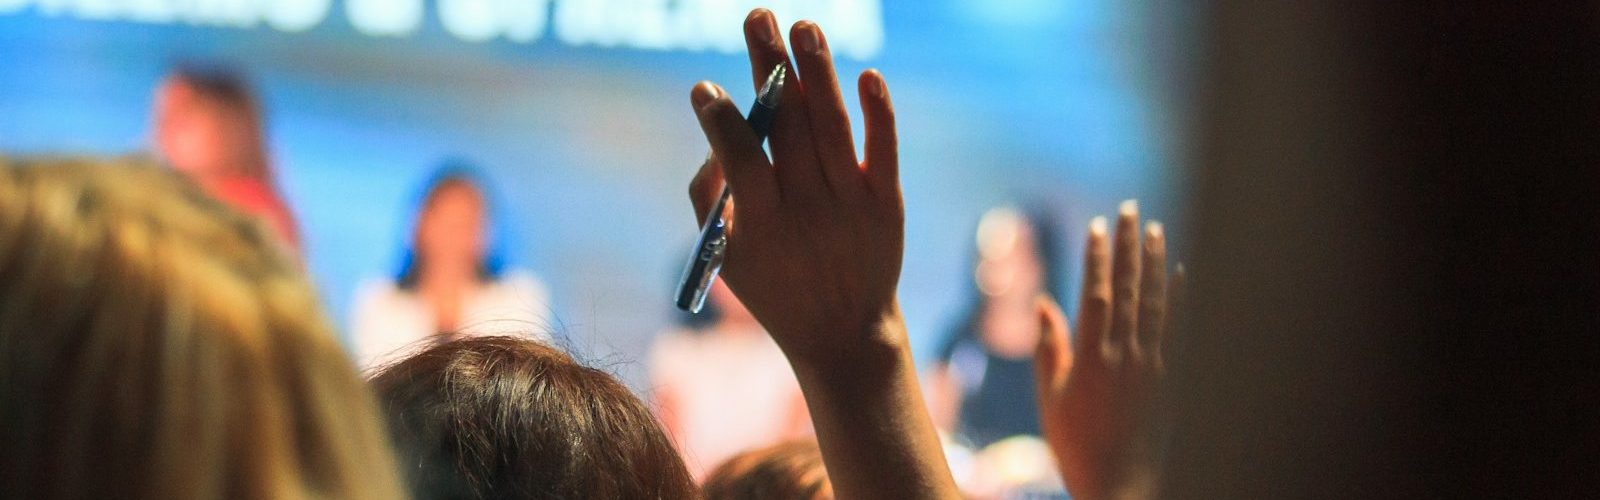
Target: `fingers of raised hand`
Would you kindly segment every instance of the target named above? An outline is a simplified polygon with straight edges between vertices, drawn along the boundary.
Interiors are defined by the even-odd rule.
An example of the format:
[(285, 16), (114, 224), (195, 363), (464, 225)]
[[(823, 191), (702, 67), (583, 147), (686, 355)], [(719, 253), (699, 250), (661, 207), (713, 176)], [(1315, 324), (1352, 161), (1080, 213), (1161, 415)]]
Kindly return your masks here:
[(1079, 338), (1075, 347), (1080, 354), (1092, 351), (1100, 360), (1120, 366), (1135, 363), (1160, 368), (1172, 301), (1168, 299), (1174, 287), (1166, 270), (1167, 257), (1164, 227), (1158, 222), (1147, 223), (1141, 239), (1137, 204), (1130, 199), (1120, 206), (1115, 232), (1111, 237), (1106, 234), (1106, 219), (1097, 216), (1091, 223), (1085, 260), (1084, 282), (1079, 317)]
[[(789, 61), (787, 49), (781, 36), (775, 16), (767, 9), (753, 9), (745, 21), (744, 31), (751, 67), (754, 88), (759, 91), (772, 70), (779, 65), (788, 65)], [(787, 104), (792, 96), (798, 99), (801, 87), (791, 72), (789, 83), (783, 90), (782, 101)]]
[(1162, 361), (1161, 342), (1165, 335), (1169, 307), (1168, 284), (1168, 275), (1166, 271), (1166, 249), (1164, 229), (1160, 223), (1152, 221), (1145, 225), (1144, 240), (1142, 246), (1142, 265), (1139, 298), (1138, 335), (1137, 344), (1144, 355), (1148, 356), (1152, 364), (1159, 367)]
[(729, 187), (747, 209), (762, 209), (776, 204), (779, 192), (770, 164), (756, 136), (722, 88), (708, 82), (701, 82), (691, 91), (691, 100), (700, 124)]
[(755, 88), (760, 89), (773, 69), (780, 65), (788, 66), (789, 71), (769, 138), (773, 161), (780, 168), (776, 175), (783, 186), (782, 191), (800, 201), (814, 200), (821, 201), (827, 192), (823, 185), (825, 181), (814, 149), (810, 122), (807, 112), (807, 83), (795, 72), (773, 13), (765, 9), (754, 9), (746, 19), (744, 28)]
[(1126, 349), (1130, 356), (1138, 356), (1138, 347), (1133, 338), (1137, 327), (1139, 302), (1140, 262), (1138, 223), (1138, 209), (1135, 201), (1129, 200), (1123, 202), (1119, 208), (1113, 247), (1112, 280), (1112, 296), (1113, 300), (1110, 332), (1108, 340), (1116, 349)]
[(1187, 284), (1187, 272), (1184, 265), (1180, 262), (1174, 265), (1167, 286), (1167, 313), (1160, 337), (1157, 341), (1162, 352), (1163, 359), (1172, 352), (1173, 347), (1177, 341), (1174, 334), (1180, 331), (1176, 325), (1180, 325), (1185, 307), (1185, 296)]
[(836, 193), (851, 200), (862, 187), (863, 179), (855, 153), (848, 114), (845, 108), (830, 52), (823, 31), (811, 21), (800, 21), (791, 28), (790, 39), (804, 88), (805, 98), (804, 106), (811, 125), (813, 147), (822, 165), (823, 176)]
[(869, 184), (879, 197), (899, 198), (898, 151), (894, 109), (890, 100), (887, 86), (882, 74), (876, 70), (867, 70), (858, 77), (858, 93), (865, 123), (865, 168)]
[(1035, 379), (1042, 396), (1064, 385), (1065, 381), (1073, 362), (1073, 353), (1068, 339), (1070, 334), (1064, 314), (1058, 304), (1048, 296), (1042, 295), (1035, 300), (1035, 307), (1039, 323), (1040, 335), (1034, 358)]
[(1090, 221), (1084, 260), (1083, 283), (1080, 297), (1078, 325), (1074, 348), (1080, 359), (1102, 360), (1109, 354), (1106, 339), (1110, 324), (1112, 298), (1111, 275), (1111, 254), (1107, 231), (1107, 220), (1103, 217), (1098, 216)]

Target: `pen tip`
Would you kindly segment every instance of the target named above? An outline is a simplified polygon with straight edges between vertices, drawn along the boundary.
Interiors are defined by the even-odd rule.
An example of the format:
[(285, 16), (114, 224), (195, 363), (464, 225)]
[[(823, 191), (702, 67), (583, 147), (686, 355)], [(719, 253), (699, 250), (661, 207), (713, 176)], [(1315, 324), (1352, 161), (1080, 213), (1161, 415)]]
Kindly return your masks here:
[(762, 104), (775, 108), (782, 88), (784, 84), (786, 73), (786, 64), (780, 64), (775, 67), (762, 87), (758, 99)]

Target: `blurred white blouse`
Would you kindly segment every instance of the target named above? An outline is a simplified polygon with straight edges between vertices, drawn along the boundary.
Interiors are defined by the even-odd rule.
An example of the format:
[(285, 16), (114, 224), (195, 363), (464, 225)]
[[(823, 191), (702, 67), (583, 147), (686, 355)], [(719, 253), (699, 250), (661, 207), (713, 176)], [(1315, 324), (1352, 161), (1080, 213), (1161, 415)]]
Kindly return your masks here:
[[(363, 283), (357, 293), (352, 317), (351, 336), (353, 356), (359, 367), (364, 371), (397, 361), (429, 346), (436, 335), (436, 319), (430, 307), (413, 290), (402, 290), (391, 278)], [(486, 283), (463, 300), (459, 334), (465, 336), (512, 335), (548, 341), (550, 337), (549, 326), (545, 319), (549, 310), (547, 291), (534, 275), (525, 271), (507, 270), (498, 281)]]
[(666, 426), (692, 475), (700, 481), (715, 467), (739, 452), (810, 435), (811, 424), (797, 380), (781, 350), (766, 332), (759, 330), (720, 334), (674, 330), (658, 336), (650, 351), (649, 368), (659, 416), (669, 422)]

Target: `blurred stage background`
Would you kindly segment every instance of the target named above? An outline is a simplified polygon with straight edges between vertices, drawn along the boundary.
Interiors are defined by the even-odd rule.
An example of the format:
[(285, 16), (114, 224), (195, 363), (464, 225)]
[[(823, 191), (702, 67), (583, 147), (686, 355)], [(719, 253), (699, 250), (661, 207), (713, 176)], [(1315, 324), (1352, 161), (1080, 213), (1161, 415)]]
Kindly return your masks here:
[(606, 365), (637, 387), (643, 380), (641, 361), (653, 335), (678, 321), (670, 299), (683, 257), (697, 232), (684, 188), (707, 151), (686, 98), (693, 83), (704, 78), (723, 83), (745, 107), (754, 96), (741, 40), (741, 21), (752, 6), (771, 6), (784, 27), (802, 17), (819, 21), (837, 52), (848, 104), (861, 134), (852, 76), (871, 66), (885, 72), (898, 113), (909, 229), (901, 295), (919, 362), (927, 362), (971, 297), (973, 229), (984, 210), (1007, 202), (1047, 201), (1068, 225), (1068, 279), (1075, 282), (1081, 230), (1093, 214), (1113, 212), (1120, 198), (1139, 197), (1144, 213), (1182, 231), (1176, 160), (1182, 154), (1180, 97), (1187, 12), (1154, 1), (977, 0), (780, 2), (711, 1), (277, 0), (0, 0), (0, 151), (8, 154), (61, 152), (126, 153), (149, 150), (152, 89), (173, 64), (191, 61), (226, 64), (243, 70), (261, 102), (280, 187), (301, 225), (306, 262), (334, 319), (343, 327), (359, 282), (395, 273), (418, 188), (430, 171), (446, 158), (464, 158), (480, 166), (494, 182), (511, 240), (511, 263), (535, 272), (551, 290), (550, 328), (581, 356)]

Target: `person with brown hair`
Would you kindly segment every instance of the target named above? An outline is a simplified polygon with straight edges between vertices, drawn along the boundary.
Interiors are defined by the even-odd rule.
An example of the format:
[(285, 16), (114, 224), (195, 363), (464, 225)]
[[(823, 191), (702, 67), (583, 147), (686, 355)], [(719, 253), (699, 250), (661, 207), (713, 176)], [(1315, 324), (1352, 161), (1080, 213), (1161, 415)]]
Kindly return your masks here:
[[(727, 93), (708, 81), (695, 85), (690, 98), (714, 153), (689, 186), (697, 216), (704, 221), (725, 177), (737, 200), (731, 213), (724, 275), (731, 290), (770, 334), (793, 366), (811, 415), (833, 487), (840, 495), (870, 498), (956, 498), (958, 494), (921, 398), (903, 318), (894, 294), (903, 256), (904, 210), (899, 187), (894, 116), (883, 77), (874, 70), (861, 74), (859, 86), (867, 129), (866, 162), (857, 162), (831, 58), (818, 26), (803, 21), (792, 28), (798, 60), (796, 83), (784, 87), (783, 106), (774, 118), (771, 162)], [(422, 498), (690, 498), (698, 494), (682, 460), (646, 406), (609, 374), (580, 365), (557, 349), (516, 338), (467, 338), (434, 346), (382, 370), (372, 381), (390, 417), (391, 432), (401, 441), (413, 494)], [(746, 19), (745, 30), (754, 73), (759, 81), (777, 64), (792, 65), (771, 12), (759, 8)]]
[(370, 382), (388, 414), (391, 432), (403, 457), (412, 495), (419, 500), (469, 498), (637, 498), (684, 499), (696, 497), (696, 488), (683, 462), (646, 405), (609, 373), (580, 364), (562, 350), (522, 337), (469, 337), (436, 345), (382, 369)]
[(0, 491), (10, 498), (98, 499), (307, 498), (392, 499), (402, 494), (394, 463), (369, 393), (337, 342), (304, 275), (258, 223), (224, 207), (166, 169), (124, 161), (0, 159), (0, 444)]
[(820, 450), (814, 441), (789, 441), (740, 453), (719, 465), (710, 473), (703, 486), (703, 495), (706, 500), (756, 500), (765, 499), (788, 500), (830, 500), (834, 498)]
[(1001, 206), (985, 212), (976, 227), (971, 272), (971, 300), (943, 342), (926, 382), (930, 411), (937, 426), (954, 440), (978, 450), (1017, 435), (1038, 436), (1040, 432), (1032, 392), (1032, 355), (1039, 335), (1033, 300), (1041, 292), (1059, 296), (1065, 283), (1057, 225), (1053, 212), (1041, 206), (1024, 208)]
[(503, 218), (498, 215), (492, 185), (482, 171), (462, 160), (448, 160), (425, 181), (415, 204), (412, 227), (398, 271), (390, 277), (363, 282), (355, 297), (349, 334), (351, 351), (360, 369), (367, 370), (386, 365), (433, 344), (466, 335), (511, 335), (542, 332), (543, 313), (549, 307), (546, 287), (529, 271), (508, 265)]
[(167, 165), (199, 184), (206, 193), (245, 213), (263, 219), (282, 243), (293, 249), (300, 249), (299, 230), (293, 214), (279, 192), (265, 143), (263, 120), (257, 101), (245, 79), (229, 68), (198, 65), (176, 67), (159, 85), (154, 94), (152, 114), (153, 140), (156, 152)]

